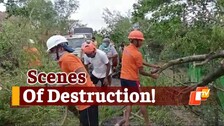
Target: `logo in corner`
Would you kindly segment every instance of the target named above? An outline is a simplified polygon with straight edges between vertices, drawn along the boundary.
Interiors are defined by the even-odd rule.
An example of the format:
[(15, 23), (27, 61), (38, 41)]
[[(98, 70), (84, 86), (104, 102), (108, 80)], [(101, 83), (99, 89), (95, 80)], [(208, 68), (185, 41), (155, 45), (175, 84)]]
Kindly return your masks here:
[(197, 87), (196, 91), (192, 91), (190, 94), (189, 103), (189, 105), (200, 105), (201, 103), (201, 101), (206, 101), (209, 96), (210, 92), (210, 89), (207, 87)]

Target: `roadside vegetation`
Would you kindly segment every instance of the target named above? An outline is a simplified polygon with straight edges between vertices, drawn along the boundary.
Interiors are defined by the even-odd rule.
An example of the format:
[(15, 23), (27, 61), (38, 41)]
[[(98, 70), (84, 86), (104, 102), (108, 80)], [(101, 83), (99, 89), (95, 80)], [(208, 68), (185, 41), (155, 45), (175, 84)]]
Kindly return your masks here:
[[(46, 40), (52, 35), (58, 33), (67, 35), (70, 24), (69, 16), (76, 11), (79, 6), (78, 1), (72, 0), (67, 1), (61, 0), (55, 0), (54, 2), (42, 0), (25, 0), (9, 1), (5, 4), (7, 8), (7, 14), (0, 25), (0, 83), (3, 88), (0, 92), (0, 126), (13, 125), (29, 125), (36, 124), (49, 126), (50, 125), (61, 125), (68, 126), (77, 125), (79, 121), (69, 111), (66, 115), (66, 109), (62, 106), (58, 107), (48, 106), (50, 107), (39, 106), (24, 108), (10, 108), (11, 87), (14, 85), (26, 85), (26, 76), (28, 59), (32, 57), (23, 50), (23, 47), (29, 45), (29, 38), (37, 42), (33, 45), (40, 51), (43, 67), (37, 68), (40, 71), (48, 72), (53, 71), (53, 72), (60, 71), (57, 64), (46, 54)], [(104, 29), (95, 32), (96, 39), (100, 43), (103, 37), (108, 34), (114, 42), (117, 50), (122, 41), (128, 44), (127, 36), (134, 24), (138, 24), (140, 29), (143, 31), (146, 39), (141, 50), (146, 61), (162, 65), (174, 59), (188, 56), (204, 54), (211, 54), (223, 50), (224, 46), (224, 14), (224, 3), (222, 0), (212, 1), (207, 0), (195, 1), (190, 1), (186, 3), (180, 3), (179, 0), (168, 1), (160, 0), (139, 0), (133, 7), (134, 11), (122, 16), (118, 11), (112, 11), (105, 8), (103, 17), (108, 26)], [(148, 109), (150, 118), (154, 125), (224, 125), (224, 78), (219, 76), (216, 80), (214, 77), (212, 82), (207, 84), (212, 91), (208, 100), (200, 106), (195, 107), (183, 106), (149, 106)], [(183, 64), (172, 66), (163, 71), (158, 80), (153, 80), (149, 78), (141, 77), (141, 84), (145, 86), (170, 86), (193, 85), (202, 82), (205, 77), (221, 68), (219, 66), (223, 65), (222, 58), (215, 58), (214, 60), (210, 60), (199, 66), (194, 66), (195, 62), (191, 62)], [(100, 122), (104, 125), (109, 125), (108, 121), (113, 121), (113, 117), (122, 117), (123, 111), (122, 107), (108, 106), (101, 106), (99, 110)], [(139, 107), (134, 107), (134, 111), (132, 117), (132, 125), (143, 125), (143, 120), (138, 115)], [(81, 22), (77, 22), (77, 26), (82, 26)]]

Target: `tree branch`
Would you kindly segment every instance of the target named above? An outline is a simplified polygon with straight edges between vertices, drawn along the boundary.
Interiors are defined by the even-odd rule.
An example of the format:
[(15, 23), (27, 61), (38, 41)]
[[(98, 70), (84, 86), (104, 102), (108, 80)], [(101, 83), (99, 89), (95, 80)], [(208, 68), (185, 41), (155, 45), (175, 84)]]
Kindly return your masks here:
[(184, 57), (169, 61), (169, 62), (163, 65), (157, 73), (160, 73), (166, 69), (172, 66), (180, 64), (192, 62), (197, 61), (205, 61), (200, 64), (203, 64), (209, 62), (211, 60), (219, 58), (224, 58), (224, 50), (221, 50), (221, 51), (209, 53), (210, 54), (196, 55), (192, 56)]
[(65, 113), (63, 119), (61, 123), (61, 126), (63, 126), (67, 117), (68, 113), (68, 107), (65, 107)]
[(224, 63), (222, 63), (220, 67), (214, 72), (206, 76), (201, 82), (196, 85), (190, 86), (186, 88), (181, 91), (180, 90), (180, 94), (186, 93), (192, 91), (193, 89), (194, 91), (196, 87), (205, 86), (209, 84), (210, 83), (223, 75), (224, 75)]
[(205, 86), (209, 84), (210, 83), (223, 75), (224, 75), (224, 64), (220, 64), (222, 65), (214, 72), (205, 77), (202, 81), (203, 82), (201, 82), (196, 86)]
[(220, 91), (224, 92), (224, 89), (218, 87), (214, 85), (215, 86), (212, 86)]

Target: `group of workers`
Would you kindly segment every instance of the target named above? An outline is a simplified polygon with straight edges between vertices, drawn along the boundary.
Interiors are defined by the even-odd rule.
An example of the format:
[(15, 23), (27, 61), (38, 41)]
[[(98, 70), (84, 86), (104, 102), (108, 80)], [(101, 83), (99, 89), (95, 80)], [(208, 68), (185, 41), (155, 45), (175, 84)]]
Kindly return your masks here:
[[(55, 55), (55, 59), (57, 60), (60, 67), (62, 71), (67, 73), (74, 72), (78, 73), (81, 72), (87, 72), (87, 79), (86, 84), (82, 85), (67, 85), (70, 86), (80, 86), (84, 88), (87, 87), (95, 87), (100, 80), (102, 86), (110, 86), (111, 84), (112, 63), (112, 59), (118, 56), (117, 52), (113, 45), (110, 43), (110, 39), (108, 38), (103, 39), (103, 42), (98, 49), (96, 43), (92, 42), (92, 41), (84, 43), (81, 48), (84, 53), (84, 61), (80, 60), (80, 58), (69, 52), (65, 48), (64, 44), (68, 42), (66, 38), (60, 35), (54, 35), (47, 40), (47, 50), (51, 55)], [(136, 87), (138, 90), (140, 86), (139, 79), (139, 73), (145, 76), (148, 76), (157, 79), (159, 75), (144, 71), (143, 66), (152, 67), (158, 69), (159, 66), (151, 64), (146, 63), (143, 59), (142, 55), (138, 49), (142, 46), (144, 39), (143, 33), (138, 30), (134, 30), (129, 33), (128, 39), (129, 38), (130, 43), (127, 47), (122, 47), (123, 52), (122, 56), (120, 81), (121, 79), (121, 86), (130, 87)], [(79, 118), (81, 126), (99, 126), (98, 115), (98, 106), (94, 105), (76, 105), (79, 112)], [(125, 125), (128, 126), (129, 124), (129, 119), (132, 108), (132, 106), (127, 106), (125, 114)], [(144, 117), (146, 125), (150, 125), (147, 112), (146, 106), (141, 106), (141, 111)], [(88, 69), (88, 65), (93, 64), (93, 70), (89, 75)]]

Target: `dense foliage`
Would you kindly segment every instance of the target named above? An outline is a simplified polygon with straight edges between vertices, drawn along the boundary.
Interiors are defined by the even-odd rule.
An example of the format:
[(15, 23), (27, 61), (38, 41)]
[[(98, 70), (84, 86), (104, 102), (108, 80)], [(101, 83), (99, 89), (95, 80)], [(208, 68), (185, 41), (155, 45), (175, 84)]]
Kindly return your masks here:
[[(121, 42), (129, 43), (127, 36), (132, 29), (134, 24), (138, 24), (145, 37), (144, 45), (141, 50), (145, 59), (149, 62), (156, 62), (163, 63), (175, 58), (197, 54), (202, 54), (222, 50), (224, 46), (224, 21), (224, 0), (218, 0), (214, 1), (210, 0), (194, 0), (190, 1), (182, 0), (139, 0), (133, 6), (133, 12), (123, 15), (118, 11), (111, 11), (106, 8), (102, 16), (109, 27), (95, 32), (98, 43), (106, 35), (110, 35), (117, 48)], [(50, 60), (46, 52), (45, 42), (48, 37), (58, 32), (64, 34), (69, 30), (69, 16), (76, 11), (79, 5), (77, 0), (55, 0), (53, 3), (48, 0), (7, 0), (9, 1), (0, 0), (0, 3), (4, 3), (6, 7), (7, 16), (1, 24), (0, 35), (0, 84), (4, 87), (0, 92), (0, 125), (30, 125), (34, 124), (47, 125), (59, 125), (63, 119), (64, 107), (34, 107), (18, 109), (10, 107), (11, 86), (16, 85), (26, 85), (27, 60), (30, 58), (24, 51), (22, 47), (29, 46), (28, 40), (32, 39), (37, 43), (32, 45), (39, 49), (41, 56), (41, 61), (45, 65), (37, 70), (48, 72), (53, 71), (59, 71), (57, 64)], [(181, 107), (156, 107), (152, 106), (148, 107), (150, 118), (155, 124), (164, 125), (190, 125), (194, 121), (195, 125), (204, 123), (211, 124), (224, 124), (223, 112), (215, 96), (211, 96), (212, 102), (207, 102), (205, 106), (187, 108)], [(193, 79), (189, 77), (188, 73), (195, 74), (199, 70), (195, 68), (189, 70), (187, 65), (176, 68), (168, 69), (156, 82), (149, 78), (141, 77), (141, 84), (145, 86), (175, 86)], [(114, 116), (120, 116), (122, 112), (119, 107), (112, 107), (104, 106), (100, 108), (100, 122), (105, 119), (109, 119)], [(214, 61), (199, 68), (202, 72), (203, 76), (208, 73), (214, 71), (219, 61)], [(79, 120), (69, 113), (64, 125), (77, 125)], [(142, 120), (134, 119), (138, 124), (142, 124)], [(134, 107), (133, 111), (139, 111)]]

